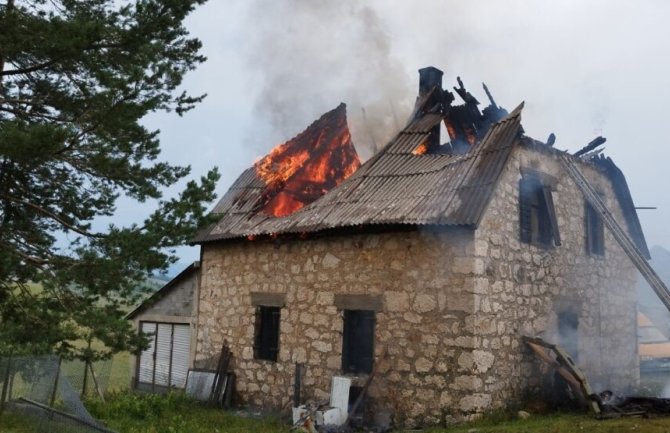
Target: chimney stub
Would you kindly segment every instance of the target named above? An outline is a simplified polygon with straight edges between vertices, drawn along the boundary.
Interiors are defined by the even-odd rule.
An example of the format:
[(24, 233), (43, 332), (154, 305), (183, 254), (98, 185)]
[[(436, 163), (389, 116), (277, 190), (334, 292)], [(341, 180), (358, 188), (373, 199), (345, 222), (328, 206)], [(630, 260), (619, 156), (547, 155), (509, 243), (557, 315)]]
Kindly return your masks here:
[(442, 81), (443, 71), (431, 66), (425, 68), (419, 69), (420, 78), (419, 83), (419, 96), (422, 96), (429, 92), (433, 87), (438, 86), (441, 90), (442, 86)]

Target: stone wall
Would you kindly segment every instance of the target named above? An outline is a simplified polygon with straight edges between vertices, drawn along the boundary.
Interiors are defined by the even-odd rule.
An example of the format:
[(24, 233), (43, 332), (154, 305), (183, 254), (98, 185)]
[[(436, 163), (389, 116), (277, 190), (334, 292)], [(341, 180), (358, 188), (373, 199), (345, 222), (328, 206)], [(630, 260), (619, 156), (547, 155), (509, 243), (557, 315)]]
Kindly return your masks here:
[[(583, 198), (572, 182), (561, 173), (553, 155), (518, 147), (513, 154), (478, 230), (459, 229), (360, 234), (268, 242), (260, 240), (205, 244), (202, 251), (202, 276), (196, 359), (203, 363), (216, 357), (225, 338), (231, 346), (239, 400), (249, 405), (286, 409), (290, 405), (295, 362), (306, 364), (303, 395), (306, 401), (328, 400), (331, 376), (340, 373), (344, 313), (336, 306), (335, 295), (348, 294), (378, 296), (382, 307), (376, 315), (375, 352), (381, 359), (371, 392), (376, 409), (385, 406), (394, 412), (396, 421), (409, 425), (438, 423), (464, 418), (518, 401), (527, 390), (539, 387), (539, 367), (521, 341), (521, 335), (541, 336), (551, 341), (556, 335), (556, 313), (569, 308), (579, 316), (579, 360), (596, 386), (622, 390), (636, 378), (635, 315), (632, 265), (607, 232), (604, 258), (585, 255)], [(558, 179), (554, 199), (563, 245), (549, 250), (519, 243), (518, 181), (523, 167), (542, 170)], [(281, 310), (278, 362), (254, 360), (254, 311), (251, 293), (284, 293), (285, 305)], [(608, 204), (621, 216), (608, 181), (593, 168), (583, 167), (586, 175), (605, 194)]]
[(198, 284), (197, 273), (195, 269), (193, 272), (176, 282), (165, 295), (155, 300), (143, 311), (142, 315), (154, 315), (175, 316), (189, 317), (197, 315), (196, 306), (196, 293)]
[[(550, 152), (521, 147), (513, 153), (487, 212), (476, 233), (476, 243), (482, 246), (477, 251), (485, 262), (480, 291), (474, 297), (475, 314), (481, 325), (475, 344), (495, 360), (491, 369), (478, 377), (483, 399), (492, 402), (492, 407), (499, 407), (523, 397), (529, 391), (539, 391), (538, 386), (547, 385), (547, 376), (528, 349), (521, 347), (520, 335), (538, 336), (554, 343), (560, 343), (557, 326), (557, 314), (567, 311), (577, 314), (579, 322), (576, 338), (578, 342), (577, 364), (584, 369), (594, 391), (609, 389), (620, 392), (629, 392), (639, 378), (636, 338), (636, 307), (635, 286), (636, 270), (609, 231), (605, 227), (605, 256), (586, 255), (584, 198), (572, 180), (563, 172), (557, 159)], [(518, 187), (522, 168), (531, 168), (554, 177), (557, 181), (553, 197), (562, 245), (554, 248), (544, 248), (519, 242)], [(626, 225), (609, 180), (599, 171), (587, 164), (579, 164), (579, 168), (593, 186), (604, 195), (606, 203), (622, 227)]]
[[(218, 354), (224, 339), (228, 340), (234, 354), (233, 367), (238, 377), (237, 389), (243, 403), (266, 407), (287, 408), (291, 398), (295, 362), (305, 363), (304, 396), (307, 401), (328, 400), (331, 376), (340, 373), (343, 323), (342, 312), (335, 305), (335, 294), (362, 294), (380, 296), (383, 310), (376, 314), (375, 351), (378, 357), (386, 350), (371, 394), (380, 395), (401, 416), (436, 423), (443, 419), (443, 407), (450, 407), (461, 393), (469, 392), (468, 376), (462, 378), (461, 371), (473, 366), (483, 372), (489, 367), (486, 360), (473, 360), (473, 295), (479, 283), (471, 274), (484, 270), (484, 260), (475, 256), (472, 230), (449, 230), (440, 232), (420, 231), (317, 238), (274, 244), (261, 241), (204, 245), (197, 358), (205, 360)], [(250, 296), (252, 292), (285, 293), (286, 305), (281, 311), (280, 350), (277, 362), (255, 360), (253, 355), (254, 311)]]

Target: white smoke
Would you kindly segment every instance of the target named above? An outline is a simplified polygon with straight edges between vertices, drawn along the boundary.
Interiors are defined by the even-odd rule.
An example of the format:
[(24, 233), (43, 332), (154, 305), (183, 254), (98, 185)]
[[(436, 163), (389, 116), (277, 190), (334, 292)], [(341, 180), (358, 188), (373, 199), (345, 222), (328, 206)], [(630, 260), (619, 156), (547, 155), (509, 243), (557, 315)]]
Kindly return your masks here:
[(374, 149), (383, 145), (404, 125), (416, 95), (418, 78), (410, 79), (400, 61), (394, 57), (389, 36), (379, 15), (370, 7), (356, 0), (329, 1), (293, 0), (267, 2), (255, 0), (250, 9), (249, 23), (253, 26), (250, 36), (247, 60), (257, 77), (253, 80), (259, 87), (254, 110), (265, 123), (264, 131), (253, 131), (253, 139), (258, 145), (266, 146), (291, 137), (304, 129), (322, 114), (344, 101), (347, 105), (347, 112), (354, 143), (363, 158), (369, 157)]

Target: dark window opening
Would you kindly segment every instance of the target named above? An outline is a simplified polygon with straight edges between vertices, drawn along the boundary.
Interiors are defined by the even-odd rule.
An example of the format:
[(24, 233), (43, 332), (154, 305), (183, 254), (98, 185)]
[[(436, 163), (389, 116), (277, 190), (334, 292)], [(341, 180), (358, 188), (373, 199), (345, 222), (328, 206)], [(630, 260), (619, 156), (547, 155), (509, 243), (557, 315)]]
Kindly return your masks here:
[(257, 359), (267, 360), (276, 362), (279, 348), (280, 307), (262, 306), (256, 307), (254, 358)]
[(604, 227), (602, 218), (596, 210), (587, 202), (585, 205), (585, 217), (586, 239), (586, 249), (588, 254), (603, 256), (604, 254)]
[(360, 373), (371, 373), (374, 360), (374, 343), (375, 315), (374, 311), (366, 310), (344, 310), (343, 342), (342, 353), (342, 372), (355, 374)]
[(522, 242), (549, 247), (556, 245), (560, 245), (560, 239), (551, 190), (550, 186), (544, 185), (538, 178), (531, 176), (521, 178), (519, 186), (520, 196), (519, 195), (520, 211), (520, 238)]
[(575, 362), (578, 360), (578, 345), (579, 341), (578, 334), (579, 317), (575, 312), (569, 311), (564, 311), (558, 314), (558, 344), (565, 349)]

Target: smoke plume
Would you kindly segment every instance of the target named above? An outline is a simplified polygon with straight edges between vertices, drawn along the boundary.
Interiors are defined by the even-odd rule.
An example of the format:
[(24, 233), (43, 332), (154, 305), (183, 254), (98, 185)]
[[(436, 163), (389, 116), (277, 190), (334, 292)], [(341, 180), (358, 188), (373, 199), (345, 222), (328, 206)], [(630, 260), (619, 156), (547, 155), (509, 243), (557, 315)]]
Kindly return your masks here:
[(250, 23), (254, 29), (249, 40), (248, 61), (255, 74), (253, 81), (258, 84), (254, 111), (264, 123), (263, 130), (254, 131), (252, 139), (266, 151), (268, 145), (288, 139), (304, 129), (322, 114), (344, 101), (347, 105), (348, 117), (354, 143), (364, 160), (404, 125), (412, 105), (416, 90), (399, 60), (393, 57), (389, 36), (381, 19), (373, 9), (355, 0), (328, 2), (305, 0), (293, 0), (270, 2), (255, 0), (251, 7)]

